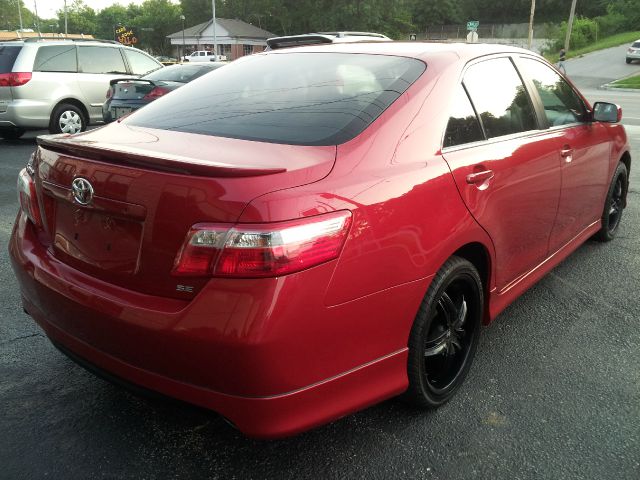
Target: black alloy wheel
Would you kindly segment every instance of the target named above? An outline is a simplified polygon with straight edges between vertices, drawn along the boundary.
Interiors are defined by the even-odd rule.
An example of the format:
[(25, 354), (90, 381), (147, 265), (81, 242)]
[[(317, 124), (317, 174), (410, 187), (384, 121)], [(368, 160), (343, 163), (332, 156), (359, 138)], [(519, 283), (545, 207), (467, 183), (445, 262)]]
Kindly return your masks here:
[(604, 242), (610, 241), (614, 238), (620, 224), (623, 211), (626, 205), (626, 198), (628, 187), (628, 176), (627, 169), (624, 163), (619, 163), (614, 174), (605, 202), (603, 213), (601, 220), (601, 228), (595, 236), (597, 240)]
[(477, 347), (483, 310), (483, 289), (480, 277), (474, 266), (466, 260), (458, 257), (451, 257), (443, 266), (435, 277), (424, 299), (414, 322), (409, 341), (409, 356), (408, 365), (409, 387), (405, 395), (410, 402), (418, 406), (434, 408), (448, 401), (463, 382), (469, 370)]

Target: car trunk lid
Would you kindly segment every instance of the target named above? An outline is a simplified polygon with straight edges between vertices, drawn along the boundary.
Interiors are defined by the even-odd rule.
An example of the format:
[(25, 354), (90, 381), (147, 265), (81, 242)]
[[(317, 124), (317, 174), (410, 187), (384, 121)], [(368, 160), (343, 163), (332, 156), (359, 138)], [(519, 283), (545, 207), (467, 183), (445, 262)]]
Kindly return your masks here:
[(335, 161), (335, 147), (307, 147), (265, 143), (133, 127), (117, 124), (76, 136), (40, 136), (36, 159), (36, 182), (49, 249), (53, 256), (79, 270), (108, 282), (145, 293), (184, 299), (192, 298), (205, 283), (207, 279), (176, 277), (171, 275), (175, 259), (190, 227), (201, 222), (233, 224), (252, 199), (269, 192), (317, 181), (329, 173)]

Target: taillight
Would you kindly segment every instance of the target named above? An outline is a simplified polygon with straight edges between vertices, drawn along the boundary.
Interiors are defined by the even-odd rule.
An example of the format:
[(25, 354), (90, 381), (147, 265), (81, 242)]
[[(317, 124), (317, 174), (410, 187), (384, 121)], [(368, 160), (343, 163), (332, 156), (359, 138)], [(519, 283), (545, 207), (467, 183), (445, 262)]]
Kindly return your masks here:
[(33, 75), (29, 72), (12, 72), (10, 73), (6, 73), (0, 74), (0, 87), (18, 87), (23, 85), (30, 81)]
[(107, 90), (106, 95), (106, 99), (108, 99), (112, 97), (113, 95), (113, 88), (111, 87)]
[(164, 95), (170, 91), (171, 90), (164, 88), (155, 86), (150, 92), (146, 94), (143, 98), (149, 100), (154, 100)]
[(37, 201), (35, 182), (30, 174), (28, 172), (26, 167), (19, 172), (17, 186), (19, 203), (22, 210), (33, 224), (37, 226), (42, 226), (42, 221)]
[(196, 224), (190, 230), (181, 249), (176, 258), (173, 271), (173, 275), (231, 277), (269, 277), (285, 275), (306, 269), (337, 258), (346, 239), (351, 221), (351, 212), (341, 211), (302, 219), (268, 224), (238, 224), (232, 227), (216, 224)]

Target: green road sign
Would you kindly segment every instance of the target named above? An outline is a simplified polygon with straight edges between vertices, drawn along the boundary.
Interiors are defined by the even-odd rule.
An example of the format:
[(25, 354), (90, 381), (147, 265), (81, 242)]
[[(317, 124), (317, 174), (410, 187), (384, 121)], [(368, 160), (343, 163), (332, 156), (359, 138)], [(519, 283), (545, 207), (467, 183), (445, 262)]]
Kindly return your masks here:
[(477, 29), (479, 25), (479, 21), (468, 21), (467, 24), (467, 30), (473, 31), (477, 30)]

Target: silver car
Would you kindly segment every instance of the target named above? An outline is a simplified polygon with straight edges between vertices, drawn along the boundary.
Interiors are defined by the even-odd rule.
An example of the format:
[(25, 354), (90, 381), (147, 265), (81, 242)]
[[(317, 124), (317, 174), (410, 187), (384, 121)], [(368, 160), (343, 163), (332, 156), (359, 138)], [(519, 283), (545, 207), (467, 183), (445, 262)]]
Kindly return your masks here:
[(23, 40), (0, 42), (0, 138), (17, 139), (28, 130), (47, 129), (52, 133), (75, 133), (85, 130), (88, 125), (102, 120), (102, 106), (111, 79), (129, 76), (138, 76), (162, 67), (161, 63), (140, 50), (122, 45), (116, 42), (103, 40), (84, 40), (30, 38)]
[(636, 41), (627, 49), (626, 58), (626, 63), (629, 64), (634, 60), (640, 60), (640, 39)]

